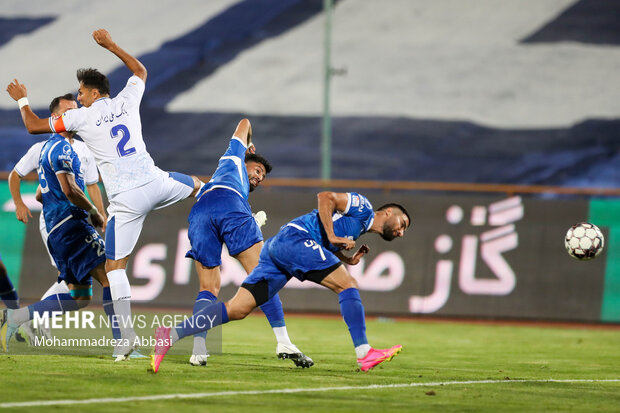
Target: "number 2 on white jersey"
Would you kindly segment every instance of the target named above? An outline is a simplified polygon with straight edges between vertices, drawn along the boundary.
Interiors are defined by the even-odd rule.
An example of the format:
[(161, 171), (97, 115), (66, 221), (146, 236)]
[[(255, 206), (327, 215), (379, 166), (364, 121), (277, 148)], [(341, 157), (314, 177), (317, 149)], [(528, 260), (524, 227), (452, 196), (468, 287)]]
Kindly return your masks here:
[(130, 133), (127, 127), (122, 124), (120, 124), (113, 127), (110, 131), (111, 138), (114, 139), (120, 138), (120, 139), (117, 145), (117, 152), (120, 157), (131, 155), (136, 152), (135, 147), (125, 148), (130, 138)]

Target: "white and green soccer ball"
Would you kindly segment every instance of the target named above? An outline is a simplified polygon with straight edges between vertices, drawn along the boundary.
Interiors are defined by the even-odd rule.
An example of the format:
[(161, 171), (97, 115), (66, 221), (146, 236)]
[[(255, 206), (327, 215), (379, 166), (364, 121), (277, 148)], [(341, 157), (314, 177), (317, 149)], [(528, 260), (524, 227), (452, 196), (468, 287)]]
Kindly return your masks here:
[(565, 246), (570, 256), (579, 260), (591, 260), (600, 254), (604, 247), (604, 237), (601, 231), (596, 225), (589, 223), (578, 223), (569, 229), (565, 237)]

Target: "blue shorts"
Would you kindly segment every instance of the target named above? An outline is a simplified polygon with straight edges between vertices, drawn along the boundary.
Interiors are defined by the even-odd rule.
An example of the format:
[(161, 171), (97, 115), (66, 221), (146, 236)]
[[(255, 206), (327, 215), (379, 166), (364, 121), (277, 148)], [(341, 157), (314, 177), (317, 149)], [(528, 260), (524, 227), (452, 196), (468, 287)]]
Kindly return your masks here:
[[(310, 237), (309, 233), (291, 226), (284, 226), (277, 235), (267, 240), (261, 252), (258, 265), (246, 278), (242, 285), (251, 291), (255, 296), (258, 306), (270, 299), (287, 283), (290, 278), (294, 277), (302, 281), (308, 280), (318, 282), (338, 267), (342, 263), (334, 254), (323, 247)], [(268, 289), (266, 298), (259, 299), (251, 288), (245, 286), (257, 284), (262, 282), (266, 282)]]
[(188, 218), (189, 224), (188, 235), (191, 245), (191, 250), (187, 252), (186, 256), (200, 262), (203, 266), (212, 267), (221, 265), (222, 244), (225, 243), (231, 256), (237, 255), (263, 240), (262, 234), (252, 215), (248, 202), (236, 193), (227, 189), (214, 189), (204, 194), (193, 207)]
[(58, 271), (60, 272), (59, 281), (63, 280), (67, 283), (82, 285), (92, 285), (92, 280), (89, 274), (93, 269), (105, 261), (105, 244), (103, 240), (93, 227), (90, 225), (86, 219), (70, 219), (50, 233), (47, 242), (50, 253), (57, 265)]

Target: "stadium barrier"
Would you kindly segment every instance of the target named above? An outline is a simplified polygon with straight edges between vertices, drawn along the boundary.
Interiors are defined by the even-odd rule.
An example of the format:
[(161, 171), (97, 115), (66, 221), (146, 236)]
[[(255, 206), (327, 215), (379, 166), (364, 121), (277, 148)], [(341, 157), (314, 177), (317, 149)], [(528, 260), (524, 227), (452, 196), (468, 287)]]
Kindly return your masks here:
[[(539, 186), (398, 182), (298, 180), (270, 178), (261, 189), (251, 195), (252, 210), (266, 210), (269, 219), (263, 231), (266, 238), (275, 234), (287, 221), (316, 207), (316, 193), (321, 190), (356, 191), (365, 194), (376, 207), (388, 202), (402, 203), (414, 217), (412, 227), (403, 239), (387, 242), (372, 234), (363, 236), (358, 242), (368, 244), (371, 250), (361, 263), (349, 269), (358, 281), (367, 313), (387, 315), (421, 315), (453, 317), (601, 322), (620, 322), (620, 191), (616, 189), (562, 188)], [(198, 288), (193, 262), (183, 256), (190, 246), (187, 237), (187, 217), (193, 203), (188, 201), (150, 214), (128, 267), (134, 301), (150, 306), (191, 308)], [(6, 181), (0, 181), (1, 223), (0, 252), (24, 300), (34, 300), (46, 290), (54, 276), (38, 232), (38, 211), (26, 226), (15, 219)], [(338, 302), (333, 293), (311, 283), (291, 280), (281, 295), (286, 310), (338, 313)], [(569, 226), (582, 221), (594, 222), (602, 229), (606, 239), (606, 249), (594, 261), (578, 262), (566, 253), (563, 238)], [(245, 277), (242, 267), (224, 251), (223, 255), (221, 299), (230, 298)], [(23, 182), (25, 197), (32, 207), (36, 182)]]

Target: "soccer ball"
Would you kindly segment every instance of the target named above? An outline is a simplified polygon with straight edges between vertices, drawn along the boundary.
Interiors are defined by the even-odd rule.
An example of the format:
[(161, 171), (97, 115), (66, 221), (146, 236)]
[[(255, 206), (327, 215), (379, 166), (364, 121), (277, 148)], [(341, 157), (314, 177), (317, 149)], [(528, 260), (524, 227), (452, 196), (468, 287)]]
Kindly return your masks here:
[(604, 237), (601, 231), (596, 225), (589, 223), (580, 223), (572, 226), (567, 232), (565, 239), (565, 246), (570, 256), (579, 260), (590, 260), (596, 257), (603, 250), (604, 244)]

